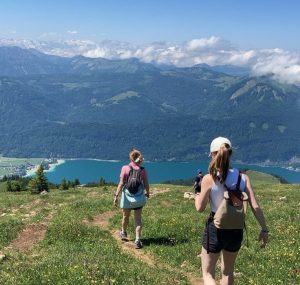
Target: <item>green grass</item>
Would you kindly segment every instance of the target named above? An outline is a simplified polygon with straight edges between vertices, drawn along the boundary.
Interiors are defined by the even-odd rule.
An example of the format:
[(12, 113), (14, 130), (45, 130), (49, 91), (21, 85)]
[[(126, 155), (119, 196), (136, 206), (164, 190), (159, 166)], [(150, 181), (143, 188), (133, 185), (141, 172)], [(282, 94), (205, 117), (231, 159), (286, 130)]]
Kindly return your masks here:
[[(52, 214), (44, 240), (36, 244), (30, 251), (22, 252), (11, 250), (5, 252), (9, 257), (0, 264), (0, 284), (14, 285), (19, 284), (160, 284), (190, 284), (184, 273), (189, 272), (196, 276), (200, 276), (200, 260), (197, 256), (201, 247), (199, 242), (209, 210), (202, 214), (196, 212), (192, 200), (183, 199), (183, 192), (190, 191), (190, 187), (167, 185), (152, 185), (152, 188), (165, 189), (170, 187), (170, 191), (153, 196), (143, 211), (143, 252), (157, 261), (161, 266), (153, 267), (123, 250), (108, 230), (116, 230), (120, 228), (121, 211), (116, 209), (114, 217), (110, 220), (109, 229), (86, 225), (82, 222), (102, 213), (113, 210), (112, 202), (114, 187), (79, 189), (64, 191), (53, 190), (49, 195), (43, 197), (31, 195), (25, 192), (17, 193), (0, 192), (0, 252), (12, 241), (27, 224), (46, 222), (48, 216)], [(247, 216), (249, 248), (244, 241), (236, 266), (237, 275), (236, 284), (241, 285), (255, 284), (260, 285), (286, 284), (295, 285), (300, 283), (300, 243), (299, 239), (300, 227), (299, 203), (300, 199), (299, 185), (280, 184), (273, 180), (271, 184), (261, 184), (258, 178), (254, 184), (257, 197), (265, 213), (270, 231), (270, 241), (266, 249), (260, 249), (257, 239), (259, 232), (259, 228), (250, 211)], [(129, 236), (134, 238), (133, 217), (130, 221)]]
[(5, 182), (0, 182), (0, 192), (5, 192), (7, 188), (7, 183)]
[(247, 170), (247, 174), (251, 180), (252, 185), (257, 186), (261, 184), (278, 184), (280, 183), (280, 179), (277, 177), (270, 174), (259, 172), (251, 170)]

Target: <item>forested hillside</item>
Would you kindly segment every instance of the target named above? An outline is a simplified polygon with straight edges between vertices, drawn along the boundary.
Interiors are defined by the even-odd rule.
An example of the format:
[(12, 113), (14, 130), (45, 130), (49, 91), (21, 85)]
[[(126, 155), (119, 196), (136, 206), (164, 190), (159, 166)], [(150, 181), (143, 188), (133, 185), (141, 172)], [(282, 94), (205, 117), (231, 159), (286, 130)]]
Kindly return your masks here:
[(300, 154), (300, 89), (296, 86), (279, 83), (268, 77), (254, 77), (247, 75), (234, 76), (216, 71), (203, 64), (189, 68), (161, 68), (140, 62), (136, 59), (119, 60), (93, 59), (80, 56), (72, 58), (64, 58), (42, 54), (36, 51), (17, 48), (0, 47), (0, 117), (1, 121), (0, 152), (5, 156), (28, 157), (46, 157), (50, 155), (61, 157), (82, 157), (110, 159), (122, 159), (127, 157), (128, 150), (134, 146), (141, 148), (149, 160), (192, 160), (207, 157), (208, 146), (212, 138), (221, 135), (230, 137), (237, 150), (234, 159), (248, 162), (287, 161)]

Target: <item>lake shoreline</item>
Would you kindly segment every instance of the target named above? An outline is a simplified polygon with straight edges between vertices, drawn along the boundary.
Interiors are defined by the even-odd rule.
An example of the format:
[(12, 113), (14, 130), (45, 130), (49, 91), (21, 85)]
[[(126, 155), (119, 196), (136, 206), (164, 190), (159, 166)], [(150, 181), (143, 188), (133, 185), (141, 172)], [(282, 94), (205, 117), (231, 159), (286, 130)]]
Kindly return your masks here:
[[(266, 162), (252, 162), (254, 163), (238, 160), (232, 160), (232, 163), (235, 164), (264, 167), (276, 167), (286, 169), (291, 171), (300, 172), (300, 166), (294, 166), (286, 161), (278, 162), (264, 161)], [(119, 163), (120, 162), (124, 162), (126, 165), (127, 161), (126, 160), (110, 159), (85, 158), (66, 158), (64, 159), (59, 159), (62, 160), (64, 164), (66, 161), (77, 160), (77, 161), (84, 160), (96, 161), (105, 162), (115, 162)], [(145, 163), (197, 163), (202, 163), (203, 161), (202, 162), (197, 160), (193, 161), (178, 161), (174, 160), (170, 161), (168, 160), (160, 161), (154, 160), (156, 161), (146, 160), (145, 159)], [(62, 164), (61, 162), (57, 165)]]
[[(80, 181), (90, 182), (98, 181), (101, 176), (107, 181), (115, 182), (119, 179), (118, 177), (121, 166), (128, 163), (128, 160), (112, 160), (89, 158), (70, 158), (64, 159), (54, 159), (50, 160), (44, 159), (46, 177), (49, 177), (49, 181), (56, 183), (58, 183), (64, 178), (68, 180), (73, 180), (80, 177)], [(153, 161), (145, 161), (145, 165), (147, 169), (151, 174), (150, 177), (155, 177), (150, 183), (160, 183), (161, 181), (191, 178), (195, 175), (197, 169), (201, 168), (205, 174), (207, 172), (209, 161), (208, 159), (205, 161), (165, 161), (161, 162)], [(300, 169), (277, 164), (263, 163), (256, 163), (248, 164), (239, 160), (232, 161), (233, 166), (240, 169), (248, 169), (270, 174), (276, 177), (282, 178), (282, 181), (286, 181), (289, 183), (300, 183)], [(181, 169), (185, 169), (181, 177), (176, 177), (171, 173), (165, 174), (165, 177), (158, 179), (156, 173), (161, 167), (163, 164), (166, 172), (172, 172), (172, 168), (175, 164), (177, 165), (176, 170)], [(25, 177), (29, 177), (34, 176), (39, 165), (35, 165), (34, 169), (31, 167), (26, 173)], [(106, 165), (110, 168), (111, 174), (102, 169), (98, 170), (100, 165)], [(77, 172), (77, 168), (81, 168), (81, 172)], [(70, 165), (77, 165), (74, 169)], [(186, 171), (187, 167), (189, 171), (187, 175)], [(93, 176), (88, 175), (94, 172)], [(194, 168), (190, 168), (192, 164)], [(155, 175), (152, 174), (154, 171)]]
[[(46, 172), (48, 180), (54, 183), (60, 183), (63, 179), (70, 180), (79, 179), (81, 183), (95, 182), (102, 178), (109, 182), (117, 183), (119, 179), (120, 170), (123, 165), (128, 163), (128, 161), (117, 161), (93, 159), (66, 159), (64, 164), (57, 166), (54, 171)], [(153, 184), (162, 182), (163, 181), (192, 178), (196, 175), (197, 169), (201, 168), (204, 173), (208, 173), (207, 172), (209, 162), (153, 162), (145, 161), (144, 165), (147, 170), (149, 177), (149, 182)], [(250, 164), (240, 164), (240, 160), (239, 162), (233, 162), (232, 166), (239, 169), (247, 169), (269, 174), (281, 178), (289, 183), (300, 183), (300, 172), (281, 167), (273, 167)]]
[[(48, 168), (43, 171), (46, 173), (55, 171), (56, 167), (65, 163), (66, 163), (66, 160), (64, 159), (57, 159), (56, 162), (52, 163), (48, 163), (47, 166)], [(29, 177), (34, 176), (40, 165), (39, 163), (38, 165), (36, 165), (32, 168), (31, 168), (26, 171), (26, 175), (23, 177)]]

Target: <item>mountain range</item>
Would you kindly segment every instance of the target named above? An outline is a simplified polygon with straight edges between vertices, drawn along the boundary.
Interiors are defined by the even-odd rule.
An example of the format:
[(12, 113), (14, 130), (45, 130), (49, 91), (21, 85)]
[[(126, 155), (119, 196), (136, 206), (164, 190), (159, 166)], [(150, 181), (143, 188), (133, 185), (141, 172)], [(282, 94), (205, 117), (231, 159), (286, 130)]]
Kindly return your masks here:
[(231, 138), (235, 147), (234, 158), (248, 163), (269, 162), (287, 162), (296, 158), (300, 152), (300, 90), (297, 86), (280, 83), (267, 76), (259, 77), (252, 76), (247, 70), (232, 66), (217, 66), (199, 65), (183, 68), (173, 66), (163, 67), (142, 62), (134, 58), (123, 60), (112, 60), (79, 56), (67, 58), (44, 54), (34, 49), (24, 49), (17, 47), (0, 47), (0, 153), (5, 156), (22, 157), (45, 157), (52, 156), (70, 158), (126, 159), (129, 151), (134, 146), (141, 149), (148, 160), (202, 160), (207, 158), (210, 140), (219, 135)]

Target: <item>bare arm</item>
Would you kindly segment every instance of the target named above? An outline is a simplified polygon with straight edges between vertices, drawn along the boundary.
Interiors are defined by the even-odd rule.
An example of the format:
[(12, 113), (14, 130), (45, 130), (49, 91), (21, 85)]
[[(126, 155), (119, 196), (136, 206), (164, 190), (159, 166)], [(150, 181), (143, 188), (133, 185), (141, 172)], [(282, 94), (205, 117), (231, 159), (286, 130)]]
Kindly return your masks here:
[(245, 174), (246, 182), (246, 191), (248, 195), (249, 199), (249, 203), (252, 211), (256, 219), (260, 225), (261, 227), (261, 231), (259, 237), (259, 241), (262, 241), (262, 246), (263, 248), (266, 244), (268, 240), (268, 229), (265, 218), (263, 212), (261, 208), (257, 202), (252, 187), (249, 177), (246, 175)]
[(202, 212), (204, 211), (209, 200), (209, 197), (211, 189), (213, 184), (213, 180), (211, 176), (211, 175), (208, 174), (204, 176), (201, 183), (201, 192), (196, 194), (195, 197), (195, 207), (198, 212)]
[(114, 196), (114, 203), (113, 201), (114, 206), (118, 207), (117, 206), (118, 202), (118, 197), (120, 193), (121, 192), (124, 185), (124, 183), (122, 179), (121, 178), (117, 187), (117, 189)]
[(150, 188), (149, 185), (148, 179), (149, 178), (145, 177), (143, 183), (144, 181), (144, 186), (146, 191), (146, 195), (145, 193), (146, 197), (150, 198), (149, 197), (150, 195), (149, 188)]

